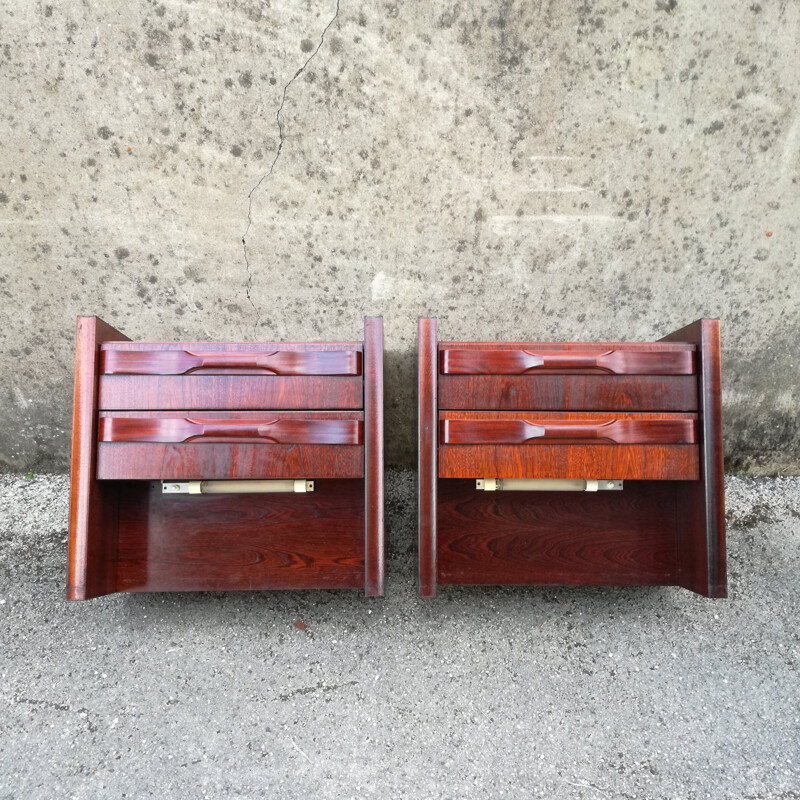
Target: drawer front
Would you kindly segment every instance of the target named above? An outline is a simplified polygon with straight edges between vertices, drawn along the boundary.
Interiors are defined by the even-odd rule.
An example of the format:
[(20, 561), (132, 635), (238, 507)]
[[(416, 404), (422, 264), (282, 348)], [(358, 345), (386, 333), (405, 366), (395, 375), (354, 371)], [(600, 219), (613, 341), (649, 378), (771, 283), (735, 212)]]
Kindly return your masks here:
[(642, 480), (696, 480), (699, 476), (699, 451), (696, 415), (690, 414), (511, 412), (440, 412), (438, 462), (440, 478), (522, 477), (637, 479)]
[(244, 344), (232, 343), (153, 343), (115, 342), (105, 344), (101, 350), (98, 407), (105, 410), (150, 409), (363, 409), (363, 364), (361, 343), (351, 342), (324, 344), (286, 343)]
[(356, 376), (362, 374), (361, 344), (308, 345), (277, 343), (242, 344), (196, 343), (117, 343), (108, 343), (101, 348), (100, 373), (108, 375), (177, 375), (200, 374), (259, 374), (283, 376)]
[(363, 409), (363, 382), (361, 377), (272, 377), (250, 375), (142, 376), (108, 375), (99, 378), (98, 408), (105, 410), (260, 409)]
[(695, 348), (691, 345), (656, 343), (591, 343), (519, 343), (514, 345), (483, 343), (465, 344), (454, 343), (440, 345), (439, 359), (440, 373), (444, 375), (519, 375), (536, 373), (569, 374), (658, 375), (691, 375), (695, 373)]
[(600, 410), (693, 412), (699, 408), (696, 376), (671, 376), (551, 375), (538, 374), (534, 375), (440, 375), (438, 381), (439, 408), (450, 409), (545, 410), (552, 409), (586, 411)]
[(98, 427), (97, 479), (223, 479), (364, 477), (363, 414), (359, 412), (151, 412), (101, 412)]
[(438, 391), (440, 408), (456, 409), (563, 410), (679, 411), (692, 412), (699, 409), (694, 345), (678, 343), (610, 343), (592, 344), (570, 343), (483, 343), (453, 342), (440, 344)]
[(308, 416), (266, 414), (247, 416), (241, 415), (204, 415), (200, 412), (169, 416), (123, 416), (103, 413), (99, 418), (99, 442), (184, 443), (208, 444), (212, 443), (299, 444), (358, 445), (363, 444), (363, 421), (359, 419), (321, 419)]

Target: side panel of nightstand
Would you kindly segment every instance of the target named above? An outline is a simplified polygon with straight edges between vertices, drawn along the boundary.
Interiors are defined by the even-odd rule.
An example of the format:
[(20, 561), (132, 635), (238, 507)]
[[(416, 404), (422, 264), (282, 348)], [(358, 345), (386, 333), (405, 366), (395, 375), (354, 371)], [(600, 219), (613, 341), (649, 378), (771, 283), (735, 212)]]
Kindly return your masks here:
[(88, 599), (116, 591), (116, 557), (118, 489), (115, 483), (100, 484), (96, 477), (97, 439), (98, 371), (101, 342), (128, 340), (124, 335), (96, 317), (79, 317), (77, 321), (72, 440), (70, 510), (67, 597), (71, 600)]
[(431, 597), (436, 596), (437, 584), (437, 566), (436, 562), (437, 540), (436, 526), (437, 510), (437, 453), (438, 431), (437, 386), (438, 373), (437, 323), (435, 318), (420, 318), (418, 324), (418, 476), (419, 510), (419, 590), (420, 596)]
[(384, 472), (383, 391), (383, 321), (381, 317), (366, 317), (364, 336), (364, 419), (365, 453), (364, 476), (365, 488), (365, 596), (384, 596)]
[(702, 319), (666, 337), (662, 341), (690, 342), (697, 344), (698, 364), (697, 371), (701, 441), (701, 480), (680, 484), (678, 499), (678, 528), (679, 584), (707, 597), (722, 598), (727, 596), (722, 427), (720, 331), (719, 320)]

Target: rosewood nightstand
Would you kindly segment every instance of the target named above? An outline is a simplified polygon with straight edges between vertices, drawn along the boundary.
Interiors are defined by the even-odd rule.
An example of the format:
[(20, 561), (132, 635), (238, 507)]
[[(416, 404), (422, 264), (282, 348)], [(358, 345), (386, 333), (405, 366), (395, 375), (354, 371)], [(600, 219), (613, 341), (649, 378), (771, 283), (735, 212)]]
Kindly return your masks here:
[(364, 342), (268, 343), (135, 343), (94, 316), (78, 318), (71, 471), (68, 599), (87, 599), (114, 592), (342, 588), (364, 588), (368, 597), (384, 594), (383, 477), (383, 326), (381, 317), (365, 317)]
[(719, 321), (703, 319), (654, 343), (437, 342), (436, 318), (419, 320), (419, 594), (432, 597), (443, 584), (678, 585), (709, 597), (726, 597)]

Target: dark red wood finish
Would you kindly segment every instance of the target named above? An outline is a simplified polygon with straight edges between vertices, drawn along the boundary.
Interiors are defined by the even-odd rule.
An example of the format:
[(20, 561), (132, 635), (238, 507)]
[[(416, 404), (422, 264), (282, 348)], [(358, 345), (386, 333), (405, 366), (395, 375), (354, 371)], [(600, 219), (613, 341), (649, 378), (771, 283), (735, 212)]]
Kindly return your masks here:
[(697, 376), (667, 376), (559, 375), (538, 373), (534, 375), (440, 375), (438, 382), (439, 407), (451, 409), (541, 410), (588, 411), (620, 410), (631, 411), (697, 411), (698, 405)]
[(437, 594), (437, 530), (436, 526), (437, 510), (437, 367), (436, 318), (419, 318), (418, 325), (418, 426), (419, 557), (419, 591), (421, 596), (431, 597)]
[[(100, 441), (97, 460), (97, 477), (103, 480), (165, 480), (276, 478), (360, 478), (364, 476), (364, 449), (362, 445), (363, 414), (359, 412), (283, 412), (281, 416), (287, 424), (293, 416), (299, 416), (305, 428), (311, 418), (318, 424), (347, 425), (349, 441), (339, 444), (303, 444), (296, 437), (288, 443), (276, 443), (261, 439), (256, 442), (218, 435), (208, 442), (202, 439), (185, 443), (144, 441)], [(153, 422), (166, 423), (164, 417), (175, 412), (100, 412), (100, 431), (111, 418), (116, 426), (129, 419), (139, 426), (150, 417)], [(205, 412), (205, 418), (219, 417), (223, 422), (256, 420), (263, 421), (263, 416), (254, 412)], [(171, 420), (182, 425), (182, 418)]]
[[(695, 344), (690, 342), (681, 342), (665, 338), (654, 342), (621, 342), (617, 341), (597, 342), (534, 342), (484, 341), (438, 341), (438, 350), (521, 350), (551, 352), (565, 352), (580, 351), (594, 353), (602, 353), (610, 350), (666, 353), (681, 351), (696, 353), (697, 348)], [(141, 343), (122, 343), (111, 347), (126, 349)]]
[(365, 596), (384, 596), (384, 518), (383, 383), (383, 317), (365, 317), (364, 356), (365, 361), (364, 382), (365, 456), (365, 536), (364, 541), (365, 563)]
[(674, 417), (658, 419), (613, 415), (584, 415), (580, 418), (557, 418), (553, 415), (518, 415), (513, 418), (499, 418), (497, 414), (485, 414), (483, 419), (473, 418), (457, 418), (450, 413), (440, 416), (440, 444), (523, 444), (528, 445), (549, 444), (552, 439), (564, 443), (605, 444), (692, 444), (696, 442), (696, 420), (688, 417)]
[[(534, 438), (529, 441), (519, 440), (514, 443), (447, 444), (441, 435), (438, 452), (439, 478), (519, 477), (530, 478), (599, 478), (629, 480), (696, 480), (699, 476), (699, 446), (692, 444), (615, 444), (595, 440)], [(690, 441), (695, 440), (696, 415), (616, 412), (614, 416), (619, 422), (636, 421), (639, 425), (666, 423), (670, 434), (669, 426), (678, 425), (679, 440), (685, 433)], [(514, 412), (449, 412), (440, 412), (440, 423), (465, 421), (485, 423), (489, 417), (494, 424), (519, 422), (519, 415)], [(596, 423), (598, 415), (587, 412), (529, 412), (524, 417), (533, 422), (570, 424)]]
[(127, 338), (97, 317), (79, 317), (77, 321), (71, 464), (71, 477), (67, 591), (67, 598), (73, 600), (90, 599), (113, 591), (115, 586), (114, 567), (116, 560), (116, 536), (108, 534), (116, 528), (117, 487), (100, 485), (96, 479), (97, 441), (97, 376), (101, 342)]
[(182, 375), (186, 374), (246, 371), (284, 376), (341, 375), (361, 375), (361, 352), (356, 350), (322, 351), (310, 352), (266, 350), (256, 353), (249, 353), (209, 350), (197, 348), (196, 350), (156, 350), (128, 351), (109, 348), (103, 352), (101, 366), (103, 374), (154, 375)]
[(242, 410), (277, 409), (283, 410), (306, 409), (359, 409), (363, 407), (363, 379), (359, 377), (293, 377), (244, 375), (139, 376), (109, 375), (100, 377), (99, 396), (99, 408), (105, 410), (131, 410), (238, 409)]
[[(436, 364), (438, 397), (433, 413), (440, 422), (439, 441), (433, 452), (420, 446), (420, 476), (424, 459), (440, 477), (431, 495), (435, 519), (424, 523), (437, 534), (432, 540), (436, 582), (466, 584), (681, 585), (708, 596), (724, 596), (724, 554), (718, 322), (702, 321), (659, 342), (631, 343), (439, 342)], [(474, 479), (481, 478), (605, 478), (626, 480), (624, 490), (608, 492), (477, 492)], [(420, 358), (420, 392), (431, 368)], [(424, 578), (420, 562), (420, 593), (430, 579)], [(423, 543), (423, 520), (420, 516), (420, 553)], [(601, 374), (602, 369), (626, 374)]]
[(476, 446), (440, 446), (438, 456), (439, 478), (535, 478), (641, 480), (699, 480), (700, 474), (698, 446), (684, 445), (651, 445), (646, 447), (634, 446), (552, 444), (533, 447), (514, 445)]
[(359, 419), (315, 419), (312, 414), (284, 413), (271, 412), (258, 415), (233, 412), (212, 416), (212, 412), (187, 412), (177, 415), (173, 412), (160, 412), (158, 416), (141, 414), (134, 416), (123, 415), (112, 412), (102, 412), (99, 421), (99, 442), (190, 443), (203, 444), (225, 442), (243, 443), (360, 445), (363, 441), (363, 422)]
[(319, 480), (329, 478), (364, 478), (364, 448), (356, 446), (236, 444), (225, 443), (202, 444), (101, 443), (98, 450), (97, 477), (101, 480), (196, 480), (310, 478)]
[(634, 375), (689, 375), (694, 373), (694, 353), (688, 350), (652, 351), (632, 349), (611, 349), (603, 351), (565, 349), (561, 350), (536, 349), (447, 349), (440, 349), (440, 374), (523, 374), (533, 370), (537, 372), (604, 373)]
[(311, 494), (233, 495), (163, 495), (160, 483), (128, 482), (120, 489), (120, 519), (116, 591), (199, 591), (332, 588), (358, 588), (364, 586), (364, 519), (363, 482), (359, 480), (319, 481)]
[(699, 354), (698, 380), (700, 401), (701, 454), (702, 480), (680, 486), (678, 508), (679, 584), (708, 597), (727, 598), (727, 583), (724, 496), (724, 475), (722, 435), (721, 366), (720, 330), (719, 320), (702, 319), (666, 337), (665, 341), (679, 340), (695, 343)]
[[(125, 338), (99, 320), (81, 318), (78, 328), (69, 583), (69, 599), (82, 599), (116, 591), (300, 588), (364, 588), (371, 596), (383, 593), (382, 327), (380, 319), (365, 320), (366, 342), (280, 343), (163, 343), (112, 341)], [(190, 495), (162, 494), (160, 480), (264, 479), (307, 478), (315, 480), (314, 493)], [(146, 372), (181, 371), (187, 374), (99, 374), (102, 350), (104, 369)]]
[(622, 491), (587, 493), (561, 492), (483, 492), (476, 492), (473, 480), (439, 480), (438, 531), (438, 583), (443, 584), (475, 584), (643, 585), (676, 584), (677, 562), (675, 531), (676, 497), (675, 484), (668, 482), (633, 482)]

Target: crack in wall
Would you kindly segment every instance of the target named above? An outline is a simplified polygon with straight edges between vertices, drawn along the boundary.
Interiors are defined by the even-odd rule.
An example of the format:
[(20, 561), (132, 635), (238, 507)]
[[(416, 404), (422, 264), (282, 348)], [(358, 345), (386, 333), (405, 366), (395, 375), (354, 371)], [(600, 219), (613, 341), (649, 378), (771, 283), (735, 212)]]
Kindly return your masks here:
[(252, 222), (253, 195), (265, 180), (271, 176), (280, 157), (283, 146), (283, 128), (281, 116), (286, 100), (288, 90), (291, 85), (305, 70), (318, 53), (323, 45), (326, 34), (338, 17), (340, 8), (340, 0), (336, 0), (336, 8), (334, 14), (321, 33), (319, 44), (304, 63), (284, 86), (280, 105), (276, 113), (276, 121), (278, 126), (279, 140), (275, 155), (268, 171), (263, 174), (248, 194), (248, 202), (247, 225), (241, 240), (247, 273), (246, 296), (253, 309), (255, 316), (253, 327), (253, 338), (256, 339), (261, 316), (251, 296), (253, 281), (253, 273), (247, 250), (247, 238)]

